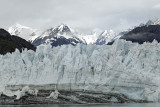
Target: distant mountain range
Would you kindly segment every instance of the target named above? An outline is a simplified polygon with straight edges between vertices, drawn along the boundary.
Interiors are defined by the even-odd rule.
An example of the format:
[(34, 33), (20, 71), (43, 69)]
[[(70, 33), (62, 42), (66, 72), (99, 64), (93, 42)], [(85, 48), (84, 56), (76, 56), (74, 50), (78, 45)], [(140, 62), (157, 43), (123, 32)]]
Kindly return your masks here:
[[(158, 27), (159, 24), (160, 26), (160, 19), (155, 19), (157, 20), (151, 20), (147, 21), (144, 25), (143, 23), (138, 26), (133, 27), (125, 31), (123, 31), (118, 34), (116, 33), (112, 30), (106, 30), (100, 33), (95, 32), (90, 34), (83, 34), (75, 32), (76, 31), (72, 29), (68, 26), (64, 24), (62, 24), (56, 27), (51, 27), (44, 29), (40, 29), (36, 30), (19, 24), (14, 25), (10, 27), (9, 27), (8, 31), (9, 31), (11, 35), (16, 35), (25, 39), (30, 42), (35, 46), (38, 46), (42, 44), (50, 44), (53, 46), (59, 46), (69, 44), (74, 45), (74, 46), (79, 43), (88, 44), (94, 44), (99, 45), (108, 44), (112, 44), (115, 40), (120, 38), (121, 39), (131, 40), (131, 41), (141, 43), (145, 42), (146, 41), (152, 41), (152, 39), (155, 39), (159, 41), (159, 40), (156, 35), (154, 35), (155, 32), (153, 31), (151, 36), (151, 34), (150, 29), (152, 30), (159, 29)], [(139, 40), (139, 34), (142, 35), (143, 35), (143, 37), (148, 38), (143, 40), (142, 41), (142, 36), (141, 37), (141, 42)], [(134, 41), (133, 38), (133, 34), (137, 34), (136, 35), (136, 36), (134, 35)], [(158, 26), (154, 26), (155, 25), (156, 25)], [(149, 34), (150, 36), (148, 36)], [(132, 39), (131, 38), (132, 36)]]
[(21, 51), (25, 48), (33, 50), (37, 50), (35, 46), (38, 46), (42, 44), (50, 44), (53, 46), (58, 46), (70, 44), (74, 46), (79, 43), (86, 44), (92, 44), (101, 45), (105, 44), (112, 45), (116, 39), (124, 39), (128, 41), (136, 42), (140, 44), (144, 43), (145, 42), (152, 42), (154, 39), (160, 42), (160, 19), (156, 19), (158, 20), (150, 20), (144, 24), (140, 24), (139, 26), (131, 28), (125, 31), (120, 32), (119, 34), (116, 33), (112, 30), (106, 30), (101, 33), (97, 32), (94, 32), (90, 34), (82, 34), (77, 32), (66, 25), (64, 24), (58, 26), (53, 28), (53, 27), (48, 28), (44, 29), (40, 29), (38, 30), (34, 29), (18, 24), (12, 26), (8, 29), (8, 33), (5, 29), (0, 29), (0, 54), (5, 54), (8, 52), (14, 52), (16, 48), (20, 50)]
[(76, 45), (77, 43), (90, 44), (95, 44), (99, 45), (108, 44), (106, 43), (113, 41), (117, 36), (118, 38), (118, 34), (117, 34), (112, 30), (106, 30), (103, 32), (99, 34), (100, 33), (95, 32), (91, 34), (81, 34), (76, 32), (68, 26), (64, 24), (62, 24), (56, 27), (51, 27), (46, 29), (40, 30), (34, 30), (28, 27), (23, 26), (19, 24), (17, 24), (15, 25), (10, 27), (8, 30), (10, 33), (11, 34), (16, 34), (16, 35), (21, 37), (27, 40), (33, 44), (33, 45), (38, 46), (42, 44), (51, 44), (53, 46), (59, 46), (67, 44)]

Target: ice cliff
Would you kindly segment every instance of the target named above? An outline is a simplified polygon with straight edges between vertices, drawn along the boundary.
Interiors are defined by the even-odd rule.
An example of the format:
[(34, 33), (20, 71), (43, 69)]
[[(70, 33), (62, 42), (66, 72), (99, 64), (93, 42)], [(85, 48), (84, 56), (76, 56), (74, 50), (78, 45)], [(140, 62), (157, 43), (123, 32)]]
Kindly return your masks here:
[(160, 45), (155, 41), (152, 43), (145, 43), (141, 45), (134, 43), (129, 42), (122, 40), (117, 40), (114, 44), (110, 46), (106, 45), (96, 46), (98, 45), (88, 45), (78, 44), (77, 46), (65, 45), (58, 47), (51, 48), (51, 46), (42, 45), (38, 47), (36, 52), (29, 50), (24, 50), (21, 54), (18, 50), (11, 54), (9, 53), (4, 56), (0, 55), (0, 84), (7, 85), (12, 85), (31, 84), (35, 85), (52, 84), (56, 84), (58, 89), (83, 90), (94, 91), (108, 93), (119, 93), (124, 94), (129, 97), (134, 99), (141, 100), (153, 101), (157, 102), (160, 101)]

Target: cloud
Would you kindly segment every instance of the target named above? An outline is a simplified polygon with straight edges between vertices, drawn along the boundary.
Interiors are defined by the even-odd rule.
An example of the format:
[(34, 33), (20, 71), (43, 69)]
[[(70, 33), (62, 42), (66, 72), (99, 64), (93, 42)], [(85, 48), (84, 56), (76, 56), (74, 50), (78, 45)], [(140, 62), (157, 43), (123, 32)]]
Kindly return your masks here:
[(152, 7), (155, 9), (160, 9), (160, 4), (157, 4)]
[(30, 26), (34, 28), (37, 28), (45, 26), (56, 26), (62, 23), (64, 23), (72, 27), (73, 28), (81, 29), (83, 33), (83, 31), (88, 32), (92, 31), (92, 29), (97, 28), (104, 30), (107, 29), (112, 29), (118, 31), (120, 31), (139, 24), (139, 23), (147, 21), (149, 19), (160, 17), (159, 11), (150, 7), (156, 6), (158, 4), (158, 0), (124, 0), (0, 0), (0, 11), (1, 9), (0, 16), (0, 27), (5, 28), (7, 28), (17, 22), (21, 24), (26, 26)]

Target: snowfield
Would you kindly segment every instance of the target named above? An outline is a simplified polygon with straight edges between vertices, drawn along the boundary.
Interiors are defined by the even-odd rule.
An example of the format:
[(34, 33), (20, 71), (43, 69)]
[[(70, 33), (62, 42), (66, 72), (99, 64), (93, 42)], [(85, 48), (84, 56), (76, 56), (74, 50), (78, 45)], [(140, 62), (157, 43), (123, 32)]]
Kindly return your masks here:
[(117, 40), (112, 46), (104, 45), (99, 46), (97, 45), (87, 45), (79, 44), (76, 46), (68, 45), (64, 45), (60, 47), (55, 47), (53, 48), (49, 45), (42, 45), (38, 46), (37, 51), (25, 50), (21, 53), (17, 50), (11, 54), (9, 53), (4, 56), (0, 55), (0, 84), (4, 86), (11, 85), (19, 85), (23, 84), (30, 85), (36, 85), (55, 84), (58, 90), (62, 89), (79, 90), (84, 90), (101, 92), (108, 93), (118, 93), (123, 94), (133, 99), (142, 100), (152, 101), (156, 102), (160, 101), (160, 45), (155, 41), (152, 43), (145, 43), (142, 45), (121, 40)]

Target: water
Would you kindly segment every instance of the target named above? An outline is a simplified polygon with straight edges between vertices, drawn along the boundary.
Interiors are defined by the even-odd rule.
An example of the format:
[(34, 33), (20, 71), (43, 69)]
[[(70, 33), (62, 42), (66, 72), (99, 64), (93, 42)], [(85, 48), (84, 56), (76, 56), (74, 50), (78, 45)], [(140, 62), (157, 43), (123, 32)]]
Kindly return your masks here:
[(40, 105), (22, 105), (16, 106), (18, 105), (14, 106), (16, 105), (8, 105), (4, 106), (3, 104), (3, 106), (1, 105), (0, 107), (160, 107), (160, 103), (141, 103), (139, 104), (97, 104), (85, 105), (87, 104), (83, 105), (74, 104), (64, 105), (60, 105), (54, 104), (42, 105), (44, 104)]

